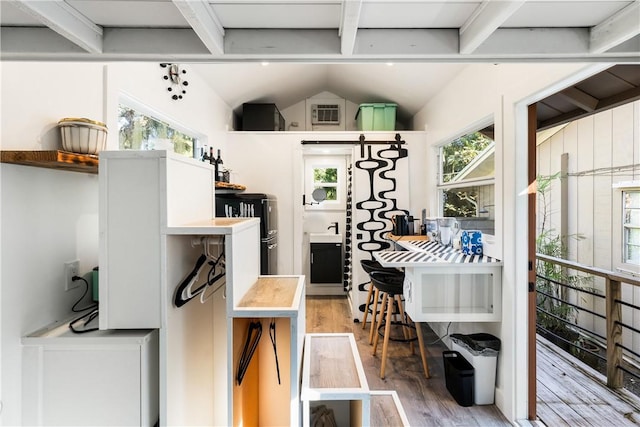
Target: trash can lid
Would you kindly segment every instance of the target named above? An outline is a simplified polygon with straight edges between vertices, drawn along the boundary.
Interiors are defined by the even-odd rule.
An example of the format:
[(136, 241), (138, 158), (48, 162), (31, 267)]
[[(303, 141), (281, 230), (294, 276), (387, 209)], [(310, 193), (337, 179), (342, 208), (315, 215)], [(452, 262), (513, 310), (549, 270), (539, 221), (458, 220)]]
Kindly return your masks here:
[(476, 333), (474, 334), (453, 334), (450, 336), (453, 341), (460, 345), (462, 345), (475, 353), (483, 353), (484, 350), (490, 350), (485, 353), (492, 353), (500, 351), (501, 343), (500, 339), (490, 334), (484, 333)]

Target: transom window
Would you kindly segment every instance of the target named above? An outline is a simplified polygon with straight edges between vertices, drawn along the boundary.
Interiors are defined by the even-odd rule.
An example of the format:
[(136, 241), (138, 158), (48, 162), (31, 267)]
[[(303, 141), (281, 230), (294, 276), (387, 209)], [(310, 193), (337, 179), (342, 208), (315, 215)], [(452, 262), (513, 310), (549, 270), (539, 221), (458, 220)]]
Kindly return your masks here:
[(147, 150), (162, 149), (170, 151), (190, 157), (194, 157), (194, 147), (197, 147), (198, 139), (179, 130), (164, 121), (146, 114), (124, 104), (119, 104), (119, 111), (118, 121), (119, 133), (119, 149), (124, 150)]

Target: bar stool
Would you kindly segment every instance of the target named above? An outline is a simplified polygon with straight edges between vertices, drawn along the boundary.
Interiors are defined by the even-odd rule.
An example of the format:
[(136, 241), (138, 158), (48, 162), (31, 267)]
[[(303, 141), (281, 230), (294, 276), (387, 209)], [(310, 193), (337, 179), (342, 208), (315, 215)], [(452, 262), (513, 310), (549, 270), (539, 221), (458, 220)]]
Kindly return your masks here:
[[(365, 329), (368, 315), (370, 311), (372, 315), (369, 337), (369, 345), (373, 344), (375, 329), (376, 319), (378, 311), (379, 292), (370, 281), (369, 284), (367, 299), (365, 306), (362, 329)], [(394, 268), (382, 267), (379, 262), (372, 260), (361, 260), (361, 265), (364, 271), (369, 274), (374, 271), (382, 271), (402, 275), (404, 278), (404, 272)], [(373, 309), (371, 309), (371, 304), (373, 303)]]
[[(393, 273), (382, 271), (372, 271), (370, 274), (371, 281), (377, 292), (382, 293), (382, 306), (376, 329), (379, 330), (382, 326), (383, 319), (387, 313), (384, 322), (384, 340), (383, 344), (380, 377), (384, 380), (388, 346), (393, 314), (394, 300), (397, 304), (402, 321), (397, 324), (402, 324), (405, 341), (411, 342), (416, 339), (411, 337), (411, 325), (408, 324), (408, 320), (405, 316), (402, 299), (403, 290), (404, 274), (400, 275)], [(415, 326), (425, 377), (429, 379), (429, 374), (421, 327), (419, 321)], [(379, 334), (376, 334), (372, 354), (375, 356), (379, 339)], [(413, 353), (413, 345), (411, 348)]]

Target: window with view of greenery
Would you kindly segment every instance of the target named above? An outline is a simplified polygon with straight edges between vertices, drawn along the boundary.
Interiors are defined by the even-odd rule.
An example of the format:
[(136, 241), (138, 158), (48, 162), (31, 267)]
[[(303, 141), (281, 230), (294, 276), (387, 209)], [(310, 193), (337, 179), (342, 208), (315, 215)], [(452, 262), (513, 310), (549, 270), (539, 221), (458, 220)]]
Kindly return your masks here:
[(151, 150), (156, 148), (160, 141), (165, 142), (169, 142), (175, 152), (193, 158), (194, 148), (198, 139), (177, 130), (170, 125), (162, 121), (139, 112), (125, 105), (120, 104), (118, 121), (119, 129), (119, 148), (123, 150)]
[(325, 168), (314, 168), (314, 189), (322, 188), (326, 191), (327, 195), (326, 201), (336, 201), (338, 198), (338, 169), (335, 167), (327, 167)]
[(461, 136), (444, 145), (440, 149), (440, 165), (439, 188), (442, 199), (442, 215), (454, 217), (479, 217), (489, 219), (494, 219), (494, 187), (495, 165), (494, 156), (495, 144), (492, 138), (493, 132), (493, 125), (484, 129)]
[(623, 260), (626, 263), (640, 265), (640, 190), (634, 190), (632, 191), (623, 191)]

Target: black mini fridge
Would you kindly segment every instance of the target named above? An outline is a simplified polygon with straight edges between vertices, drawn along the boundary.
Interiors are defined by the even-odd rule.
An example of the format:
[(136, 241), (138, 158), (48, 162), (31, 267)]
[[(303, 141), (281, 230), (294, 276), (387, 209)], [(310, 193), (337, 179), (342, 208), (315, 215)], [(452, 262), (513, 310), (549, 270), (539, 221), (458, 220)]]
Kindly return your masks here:
[(216, 217), (256, 217), (260, 218), (260, 261), (261, 265), (260, 270), (260, 275), (273, 275), (277, 274), (277, 247), (278, 243), (277, 212), (277, 201), (275, 196), (262, 193), (226, 193), (224, 194), (216, 194)]

